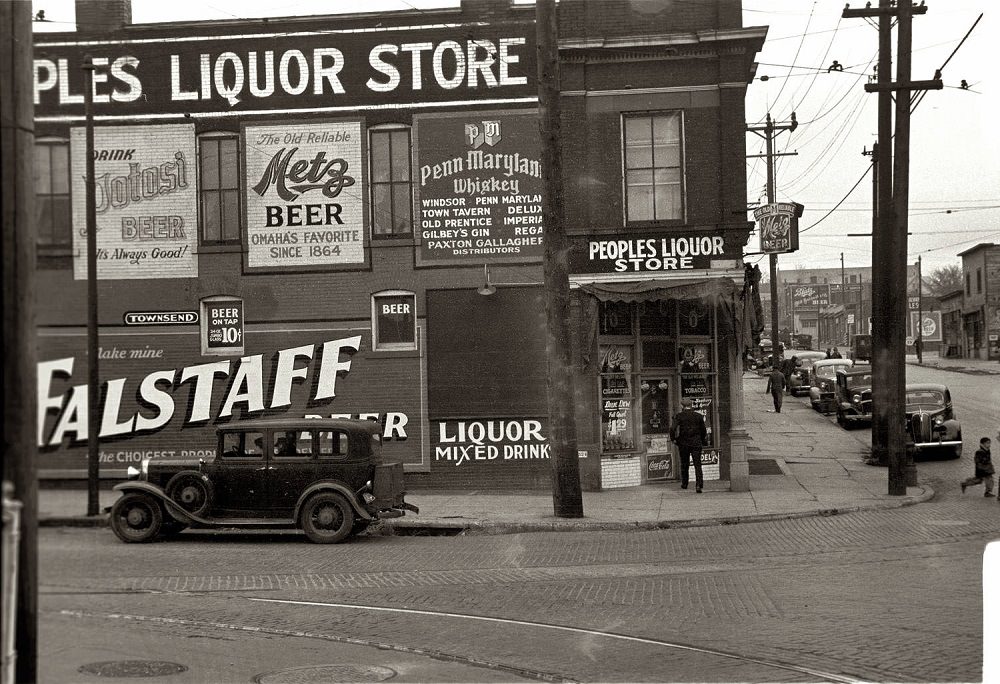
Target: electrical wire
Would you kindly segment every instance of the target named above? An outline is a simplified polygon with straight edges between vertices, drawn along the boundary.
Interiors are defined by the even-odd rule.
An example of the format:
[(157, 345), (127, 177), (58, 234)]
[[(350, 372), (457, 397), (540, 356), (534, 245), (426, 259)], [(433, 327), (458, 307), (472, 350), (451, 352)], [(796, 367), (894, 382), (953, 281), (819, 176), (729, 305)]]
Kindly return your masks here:
[(872, 162), (858, 180), (839, 202), (822, 217), (818, 220), (806, 228), (799, 230), (800, 234), (808, 231), (815, 227), (837, 210), (842, 203), (850, 196), (872, 170), (874, 166)]

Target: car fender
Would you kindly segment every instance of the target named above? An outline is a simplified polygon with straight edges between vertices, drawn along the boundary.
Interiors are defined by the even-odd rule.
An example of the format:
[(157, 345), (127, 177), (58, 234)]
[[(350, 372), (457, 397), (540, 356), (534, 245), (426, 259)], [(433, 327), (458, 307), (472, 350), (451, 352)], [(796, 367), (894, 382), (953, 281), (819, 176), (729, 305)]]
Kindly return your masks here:
[(949, 441), (960, 440), (961, 430), (961, 425), (959, 421), (955, 419), (950, 419), (945, 421), (942, 425), (945, 429), (944, 433), (945, 439)]
[(293, 519), (297, 521), (299, 517), (302, 507), (307, 499), (314, 494), (321, 491), (333, 491), (342, 494), (352, 506), (359, 517), (365, 520), (374, 520), (373, 516), (358, 503), (358, 497), (347, 486), (340, 482), (331, 480), (327, 481), (321, 481), (311, 484), (302, 494), (297, 502), (294, 510)]
[(187, 512), (175, 502), (158, 486), (147, 482), (139, 481), (129, 481), (115, 485), (112, 489), (123, 493), (132, 492), (139, 492), (148, 494), (160, 501), (166, 511), (176, 520), (187, 524), (196, 523), (212, 526), (213, 522)]

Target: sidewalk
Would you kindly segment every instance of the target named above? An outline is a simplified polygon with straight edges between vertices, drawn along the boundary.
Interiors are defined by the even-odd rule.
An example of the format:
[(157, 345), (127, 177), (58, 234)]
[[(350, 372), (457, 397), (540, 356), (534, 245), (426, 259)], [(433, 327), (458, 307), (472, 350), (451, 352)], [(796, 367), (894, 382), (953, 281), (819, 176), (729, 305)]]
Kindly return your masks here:
[[(583, 493), (583, 519), (567, 519), (555, 517), (551, 492), (430, 491), (413, 490), (406, 499), (420, 508), (420, 513), (382, 522), (382, 531), (403, 533), (452, 529), (481, 534), (555, 530), (647, 529), (740, 523), (750, 521), (824, 515), (870, 509), (898, 507), (927, 500), (934, 494), (928, 486), (909, 488), (905, 496), (888, 496), (886, 469), (864, 465), (865, 448), (853, 435), (811, 409), (802, 399), (786, 398), (782, 414), (772, 413), (770, 396), (764, 393), (766, 379), (749, 372), (744, 377), (744, 396), (750, 445), (750, 492), (728, 492), (728, 482), (706, 481), (704, 494), (680, 489), (677, 482)], [(39, 489), (39, 525), (44, 526), (105, 526), (107, 516), (86, 517), (87, 495), (86, 489)], [(113, 504), (118, 492), (100, 491), (100, 509)]]
[(937, 352), (929, 352), (922, 355), (923, 362), (918, 364), (916, 354), (908, 354), (905, 362), (909, 365), (921, 366), (962, 373), (982, 375), (1000, 375), (1000, 362), (980, 359), (960, 358), (941, 358)]

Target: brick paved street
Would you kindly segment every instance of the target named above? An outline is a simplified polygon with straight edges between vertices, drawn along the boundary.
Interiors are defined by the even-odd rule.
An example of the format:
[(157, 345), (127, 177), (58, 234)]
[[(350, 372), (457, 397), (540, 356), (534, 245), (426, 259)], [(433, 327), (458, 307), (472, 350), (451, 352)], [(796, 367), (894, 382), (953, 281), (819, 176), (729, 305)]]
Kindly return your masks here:
[[(47, 681), (59, 681), (57, 674), (85, 663), (60, 661), (68, 641), (100, 643), (99, 633), (115, 634), (131, 658), (160, 657), (176, 643), (172, 660), (196, 664), (176, 682), (246, 681), (263, 671), (333, 662), (396, 663), (399, 681), (457, 678), (478, 681), (551, 678), (584, 681), (817, 681), (831, 675), (880, 681), (975, 681), (981, 679), (981, 554), (987, 542), (1000, 536), (1000, 508), (991, 500), (954, 493), (918, 506), (878, 512), (717, 527), (639, 532), (540, 533), (491, 537), (373, 537), (334, 547), (307, 545), (293, 535), (207, 537), (192, 535), (172, 542), (141, 546), (119, 545), (106, 529), (42, 531), (42, 632), (59, 634), (44, 642), (42, 672)], [(643, 639), (632, 640), (552, 627), (575, 628)], [(254, 657), (232, 660), (229, 653), (249, 649)], [(259, 602), (250, 599), (271, 599), (329, 605)], [(479, 616), (517, 622), (474, 620), (463, 616)], [(364, 643), (397, 650), (364, 649)]]

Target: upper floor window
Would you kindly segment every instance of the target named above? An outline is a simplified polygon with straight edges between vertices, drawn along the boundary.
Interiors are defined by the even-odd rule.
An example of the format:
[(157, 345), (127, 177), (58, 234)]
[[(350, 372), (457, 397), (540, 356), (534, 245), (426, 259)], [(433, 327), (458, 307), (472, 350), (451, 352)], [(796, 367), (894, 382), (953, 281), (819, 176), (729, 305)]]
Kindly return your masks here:
[(375, 238), (408, 235), (412, 232), (412, 197), (410, 151), (410, 129), (395, 127), (371, 130), (369, 145), (370, 155), (371, 203), (373, 234)]
[(965, 287), (966, 295), (971, 295), (971, 274), (966, 272), (965, 277)]
[(680, 111), (645, 115), (628, 115), (623, 120), (624, 142), (624, 179), (627, 223), (683, 219), (682, 119)]
[(976, 272), (977, 294), (982, 293), (983, 289), (982, 271), (981, 268), (977, 268)]
[(70, 248), (72, 241), (72, 220), (70, 199), (69, 158), (69, 145), (67, 141), (60, 139), (42, 140), (35, 143), (34, 185), (36, 192), (36, 214), (37, 244), (43, 248)]
[(199, 137), (201, 240), (203, 244), (240, 243), (239, 138), (235, 134), (207, 134)]

